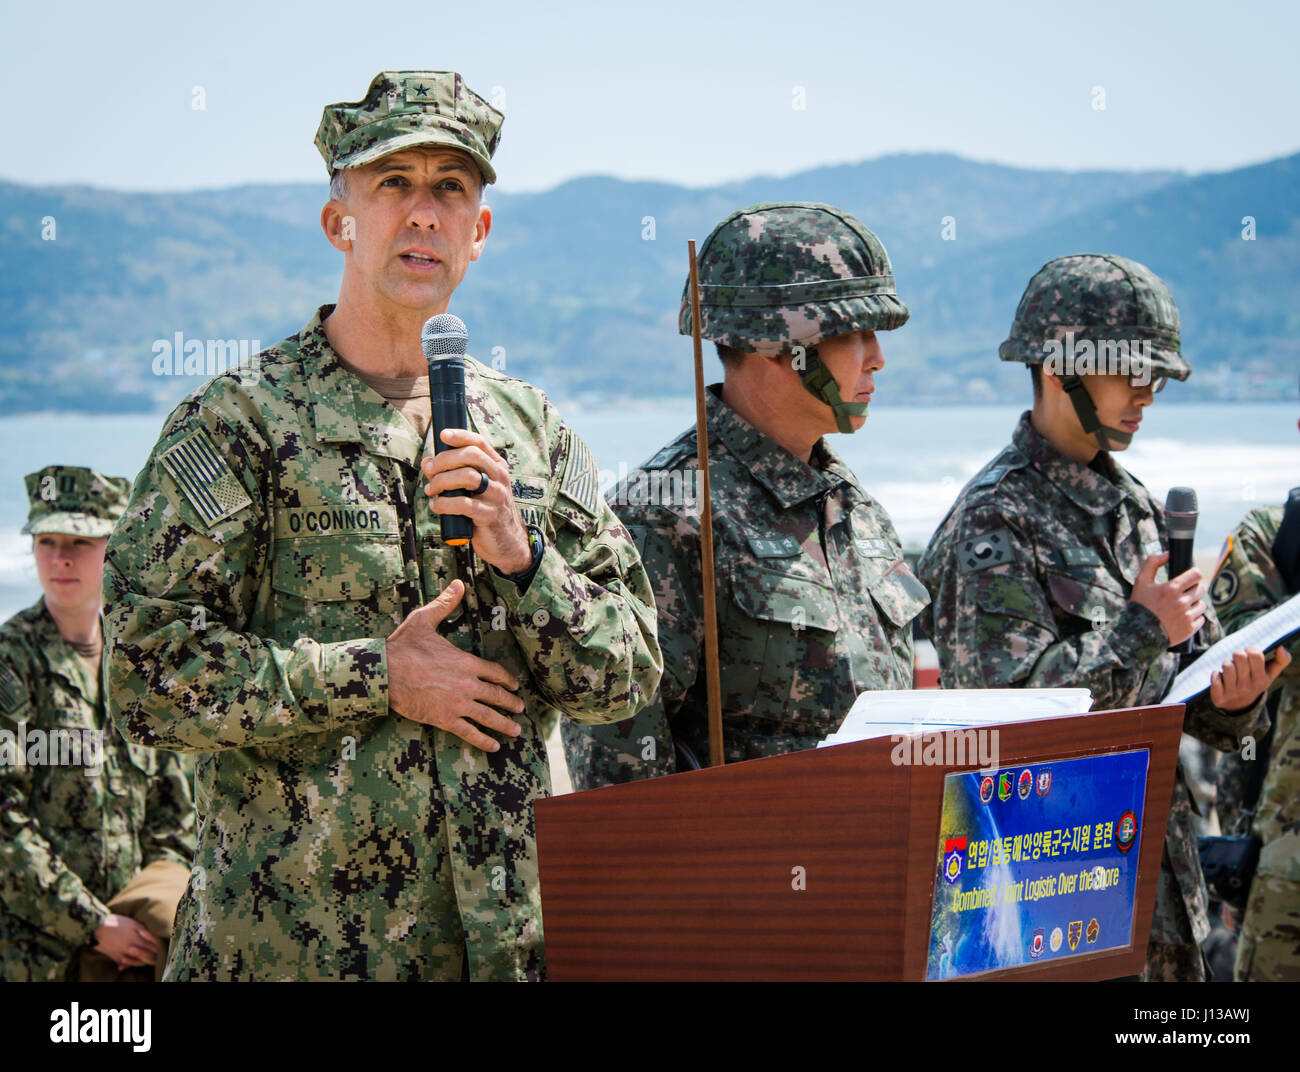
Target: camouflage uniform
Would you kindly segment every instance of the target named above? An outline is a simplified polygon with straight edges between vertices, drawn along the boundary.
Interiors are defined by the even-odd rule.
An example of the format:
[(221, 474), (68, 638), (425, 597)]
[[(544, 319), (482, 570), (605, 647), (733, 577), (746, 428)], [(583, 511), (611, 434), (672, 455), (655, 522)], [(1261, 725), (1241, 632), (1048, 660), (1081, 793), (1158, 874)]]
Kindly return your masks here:
[[(1237, 981), (1300, 981), (1300, 641), (1291, 642), (1292, 663), (1273, 686), (1279, 692), (1271, 754), (1254, 760), (1268, 763), (1252, 824), (1236, 833), (1252, 832), (1261, 840), (1261, 853), (1241, 926), (1235, 975)], [(1283, 514), (1282, 505), (1251, 511), (1231, 537), (1226, 554), (1210, 591), (1224, 628), (1235, 631), (1292, 595), (1272, 555)], [(1247, 773), (1253, 763), (1239, 764)], [(1230, 810), (1233, 800), (1224, 800), (1225, 808)]]
[[(63, 638), (43, 599), (0, 626), (0, 978), (7, 980), (63, 980), (110, 912), (106, 905), (145, 865), (168, 859), (188, 868), (194, 847), (194, 812), (186, 770), (179, 755), (138, 747), (121, 739), (106, 716), (99, 673)], [(33, 516), (24, 532), (106, 536), (126, 500), (128, 482), (71, 467), (50, 467), (26, 478), (33, 500)], [(52, 477), (59, 497), (42, 501), (40, 491), (43, 478)]]
[[(1064, 456), (1036, 431), (1025, 412), (1008, 446), (966, 485), (931, 540), (917, 570), (933, 599), (930, 628), (940, 659), (944, 688), (1085, 687), (1092, 691), (1094, 711), (1160, 703), (1180, 665), (1161, 623), (1149, 609), (1128, 600), (1143, 559), (1168, 546), (1162, 508), (1144, 487), (1102, 450), (1089, 467)], [(1180, 767), (1175, 784), (1150, 939), (1146, 977), (1201, 979), (1205, 975), (1198, 945), (1209, 933), (1208, 902), (1192, 824), (1193, 803)], [(1055, 293), (1054, 322), (1062, 327), (1103, 323), (1133, 326), (1132, 312), (1119, 304), (1108, 317), (1086, 302), (1106, 295), (1093, 292), (1075, 306), (1079, 280), (1115, 282), (1114, 264), (1121, 260), (1085, 257), (1051, 262), (1031, 284)], [(1184, 731), (1218, 749), (1234, 749), (1242, 735), (1255, 731), (1264, 709), (1260, 702), (1244, 713), (1228, 714), (1213, 707), (1206, 692), (1188, 705)], [(1164, 286), (1141, 265), (1123, 260), (1124, 270), (1149, 290)], [(1204, 635), (1211, 644), (1223, 634), (1208, 607)], [(1117, 292), (1132, 295), (1133, 289), (1121, 276)], [(1178, 364), (1170, 362), (1160, 367), (1180, 379)]]
[[(106, 577), (113, 714), (124, 734), (142, 743), (197, 753), (200, 828), (196, 873), (180, 906), (169, 979), (535, 979), (544, 971), (532, 802), (550, 792), (544, 729), (561, 712), (585, 721), (628, 717), (652, 697), (661, 671), (650, 588), (629, 536), (600, 496), (593, 459), (539, 390), (466, 359), (469, 421), (506, 459), (523, 519), (545, 531), (546, 549), (524, 588), (463, 550), (444, 545), (419, 467), (427, 448), (400, 413), (341, 364), (321, 325), (333, 308), (325, 305), (301, 332), (260, 355), (258, 383), (249, 386), (233, 372), (209, 381), (170, 415), (109, 549)], [(464, 600), (440, 630), (454, 645), (502, 665), (521, 681), (522, 733), (488, 754), (443, 731), (390, 712), (385, 637), (457, 577), (467, 585)], [(403, 73), (408, 112), (417, 88), (437, 77)]]
[[(723, 402), (717, 384), (706, 393), (725, 759), (731, 762), (810, 748), (838, 726), (860, 691), (911, 687), (913, 663), (910, 623), (929, 599), (903, 561), (901, 547), (885, 510), (865, 493), (847, 465), (820, 439), (807, 464), (752, 426)], [(908, 313), (896, 296), (883, 247), (859, 222), (826, 205), (758, 205), (731, 216), (710, 235), (700, 254), (704, 336), (750, 352), (780, 354), (802, 344), (811, 357), (819, 340), (849, 331), (902, 325)], [(687, 746), (701, 763), (708, 762), (708, 743), (696, 433), (693, 428), (677, 437), (617, 487), (610, 499), (632, 533), (653, 581), (665, 669), (659, 695), (646, 711), (631, 720), (604, 727), (561, 726), (571, 775), (578, 790), (675, 771), (674, 743)], [(761, 271), (769, 288), (801, 287), (801, 301), (776, 295), (766, 308), (747, 304), (756, 289), (742, 285)], [(689, 333), (689, 306), (684, 295), (680, 328)], [(829, 295), (817, 295), (822, 280)]]

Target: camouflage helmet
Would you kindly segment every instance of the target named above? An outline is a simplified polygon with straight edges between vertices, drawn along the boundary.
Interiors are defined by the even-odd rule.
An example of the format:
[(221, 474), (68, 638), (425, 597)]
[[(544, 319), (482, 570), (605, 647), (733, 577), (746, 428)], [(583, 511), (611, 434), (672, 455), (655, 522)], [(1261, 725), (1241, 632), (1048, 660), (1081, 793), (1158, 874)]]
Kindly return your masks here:
[[(796, 346), (813, 347), (825, 338), (860, 330), (892, 330), (905, 324), (910, 312), (897, 296), (889, 260), (882, 242), (853, 215), (827, 204), (800, 202), (759, 203), (729, 215), (706, 238), (698, 254), (702, 336), (722, 345), (770, 357), (789, 352)], [(686, 336), (692, 333), (689, 278), (684, 288), (679, 315), (679, 331)]]
[(1151, 374), (1185, 381), (1192, 369), (1180, 352), (1180, 326), (1178, 310), (1166, 284), (1143, 264), (1113, 255), (1081, 254), (1058, 258), (1045, 264), (1032, 278), (1022, 296), (1008, 337), (998, 349), (1002, 360), (1042, 366), (1050, 356), (1088, 341), (1097, 364), (1086, 371), (1107, 371), (1102, 353), (1142, 355)]

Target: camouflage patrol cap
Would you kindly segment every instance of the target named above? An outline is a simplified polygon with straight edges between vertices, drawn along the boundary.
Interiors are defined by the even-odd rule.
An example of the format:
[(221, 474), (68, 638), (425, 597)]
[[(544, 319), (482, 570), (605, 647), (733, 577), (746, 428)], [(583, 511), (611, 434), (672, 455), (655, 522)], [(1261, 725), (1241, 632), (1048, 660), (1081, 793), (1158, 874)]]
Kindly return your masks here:
[(1166, 284), (1141, 263), (1113, 255), (1081, 254), (1058, 258), (1045, 264), (1028, 283), (1017, 308), (1010, 335), (998, 348), (1001, 359), (1039, 366), (1045, 362), (1051, 342), (1067, 343), (1067, 334), (1077, 343), (1089, 341), (1093, 344), (1125, 344), (1127, 353), (1147, 352), (1151, 372), (1184, 381), (1192, 370), (1180, 352), (1180, 323), (1177, 307)]
[[(759, 203), (734, 213), (719, 224), (705, 240), (698, 254), (702, 337), (730, 347), (771, 357), (790, 351), (796, 344), (811, 348), (824, 339), (858, 330), (890, 330), (904, 325), (910, 312), (897, 296), (889, 259), (881, 241), (850, 213), (820, 202)], [(679, 313), (680, 333), (692, 333), (688, 278)]]
[(52, 465), (24, 477), (30, 504), (28, 519), (21, 531), (28, 534), (64, 534), (97, 537), (108, 537), (125, 510), (131, 490), (131, 481), (122, 477), (108, 477), (84, 467)]
[(467, 87), (458, 73), (443, 71), (396, 71), (377, 74), (362, 101), (326, 105), (314, 141), (329, 170), (357, 168), (392, 153), (422, 145), (439, 145), (462, 150), (474, 159), (487, 184), (495, 182), (496, 174), (490, 161), (499, 142), (503, 113)]

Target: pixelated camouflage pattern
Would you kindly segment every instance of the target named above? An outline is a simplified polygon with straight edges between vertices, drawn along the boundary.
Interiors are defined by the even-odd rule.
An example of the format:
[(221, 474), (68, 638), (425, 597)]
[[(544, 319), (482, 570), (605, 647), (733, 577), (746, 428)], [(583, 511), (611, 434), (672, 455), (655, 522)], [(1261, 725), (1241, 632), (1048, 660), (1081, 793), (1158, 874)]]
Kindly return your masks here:
[[(924, 589), (904, 563), (898, 538), (884, 509), (864, 492), (850, 468), (821, 439), (808, 465), (753, 428), (718, 397), (716, 385), (705, 395), (709, 436), (725, 758), (732, 762), (809, 748), (838, 727), (859, 692), (911, 687), (913, 668), (911, 622), (928, 601)], [(699, 503), (664, 495), (647, 502), (655, 488), (696, 489), (696, 432), (690, 428), (629, 476), (610, 496), (615, 508), (635, 537), (654, 588), (665, 668), (659, 694), (643, 713), (625, 722), (603, 727), (561, 726), (574, 788), (587, 788), (674, 772), (674, 741), (685, 742), (703, 765), (709, 758), (702, 604)]]
[(0, 980), (62, 980), (79, 948), (87, 944), (110, 913), (106, 905), (144, 866), (166, 859), (188, 868), (195, 845), (195, 815), (189, 787), (190, 765), (177, 754), (142, 748), (123, 740), (106, 717), (98, 673), (63, 639), (42, 600), (0, 626), (0, 676), (6, 685), (0, 698), (0, 729), (12, 735), (16, 753), (25, 731), (29, 745), (34, 731), (102, 732), (101, 770), (92, 777), (85, 766), (38, 764), (0, 762)]
[[(856, 218), (840, 209), (817, 202), (760, 203), (731, 214), (708, 235), (698, 253), (702, 337), (740, 350), (770, 356), (791, 352), (794, 346), (813, 347), (823, 339), (860, 330), (890, 330), (904, 325), (910, 312), (896, 294), (890, 262), (882, 242)], [(689, 277), (679, 310), (679, 331), (686, 336), (692, 333)]]
[(1143, 982), (1208, 982), (1209, 975), (1201, 947), (1194, 944), (1168, 943), (1151, 940), (1148, 944), (1146, 960), (1139, 979)]
[[(1278, 694), (1272, 745), (1268, 755), (1244, 762), (1237, 752), (1223, 760), (1234, 776), (1220, 781), (1220, 805), (1237, 832), (1251, 832), (1261, 840), (1260, 860), (1251, 887), (1238, 947), (1237, 978), (1300, 980), (1300, 639), (1294, 637), (1289, 646), (1293, 661), (1272, 686)], [(1220, 566), (1210, 591), (1224, 628), (1238, 630), (1291, 595), (1272, 554), (1285, 509), (1281, 504), (1251, 511), (1231, 536), (1230, 550)], [(1238, 811), (1242, 791), (1256, 762), (1268, 763), (1253, 820)]]
[(1037, 365), (1045, 361), (1044, 343), (1049, 340), (1064, 341), (1069, 332), (1077, 342), (1149, 342), (1152, 372), (1184, 381), (1192, 371), (1180, 352), (1180, 325), (1178, 309), (1166, 284), (1146, 267), (1134, 261), (1113, 255), (1081, 254), (1058, 258), (1045, 264), (1031, 280), (1021, 298), (1008, 338), (998, 349), (1002, 360)]
[[(170, 415), (108, 552), (105, 581), (112, 714), (125, 735), (144, 744), (196, 753), (200, 827), (196, 877), (181, 902), (167, 977), (177, 979), (534, 979), (544, 971), (532, 804), (550, 790), (544, 733), (559, 716), (603, 722), (631, 715), (653, 696), (661, 668), (650, 587), (627, 532), (601, 498), (593, 512), (562, 494), (561, 478), (577, 442), (540, 390), (467, 360), (468, 424), (491, 441), (510, 467), (522, 516), (545, 531), (547, 549), (526, 591), (467, 553), (443, 545), (418, 466), (426, 448), (402, 415), (342, 366), (321, 328), (327, 305), (297, 334), (260, 355), (261, 380), (251, 388), (229, 373), (206, 383)], [(401, 621), (459, 577), (467, 596), (441, 630), (453, 644), (504, 666), (522, 682), (522, 733), (486, 754), (444, 731), (399, 717), (388, 708), (385, 639)], [(251, 504), (208, 526), (159, 459), (177, 441), (201, 429), (238, 478)]]
[[(1009, 445), (967, 484), (931, 539), (917, 571), (933, 598), (928, 627), (939, 653), (943, 687), (1086, 687), (1092, 691), (1094, 711), (1159, 703), (1175, 675), (1179, 662), (1156, 615), (1128, 599), (1144, 558), (1168, 546), (1162, 510), (1146, 488), (1103, 452), (1109, 478), (1062, 455), (1035, 430), (1025, 412)], [(1175, 785), (1150, 941), (1194, 946), (1209, 934), (1208, 902), (1191, 819), (1193, 806), (1180, 766)], [(1263, 701), (1234, 716), (1213, 708), (1206, 693), (1188, 703), (1183, 731), (1221, 750), (1236, 748), (1242, 735), (1256, 732), (1263, 719)], [(1004, 534), (1006, 542), (995, 565), (977, 557), (992, 533)], [(1204, 637), (1210, 644), (1223, 635), (1212, 608), (1207, 608)]]
[(85, 467), (50, 465), (24, 478), (30, 505), (28, 519), (21, 531), (26, 534), (61, 534), (100, 537), (108, 536), (124, 510), (131, 490), (130, 481), (122, 477), (107, 477)]
[(392, 153), (422, 145), (443, 145), (464, 151), (474, 159), (487, 183), (494, 183), (497, 175), (490, 161), (498, 145), (504, 114), (467, 87), (458, 73), (446, 71), (385, 71), (374, 77), (363, 100), (326, 105), (314, 141), (329, 171), (359, 167)]
[(1269, 872), (1257, 872), (1252, 884), (1238, 940), (1234, 977), (1236, 981), (1300, 982), (1300, 881)]

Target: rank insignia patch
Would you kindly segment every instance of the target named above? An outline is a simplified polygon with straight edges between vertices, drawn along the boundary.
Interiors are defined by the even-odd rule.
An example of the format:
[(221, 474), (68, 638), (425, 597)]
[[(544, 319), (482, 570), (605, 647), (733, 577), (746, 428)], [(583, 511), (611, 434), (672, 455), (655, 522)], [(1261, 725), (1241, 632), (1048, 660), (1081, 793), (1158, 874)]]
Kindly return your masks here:
[(595, 516), (600, 493), (598, 472), (594, 460), (587, 447), (571, 429), (567, 431), (567, 460), (560, 492), (591, 514)]
[(188, 435), (162, 455), (163, 464), (205, 524), (210, 526), (250, 505), (251, 501), (229, 468), (221, 454), (216, 451), (203, 428)]
[(1009, 530), (1003, 528), (984, 534), (978, 535), (961, 543), (958, 554), (959, 568), (962, 573), (970, 573), (1011, 561), (1011, 536)]

